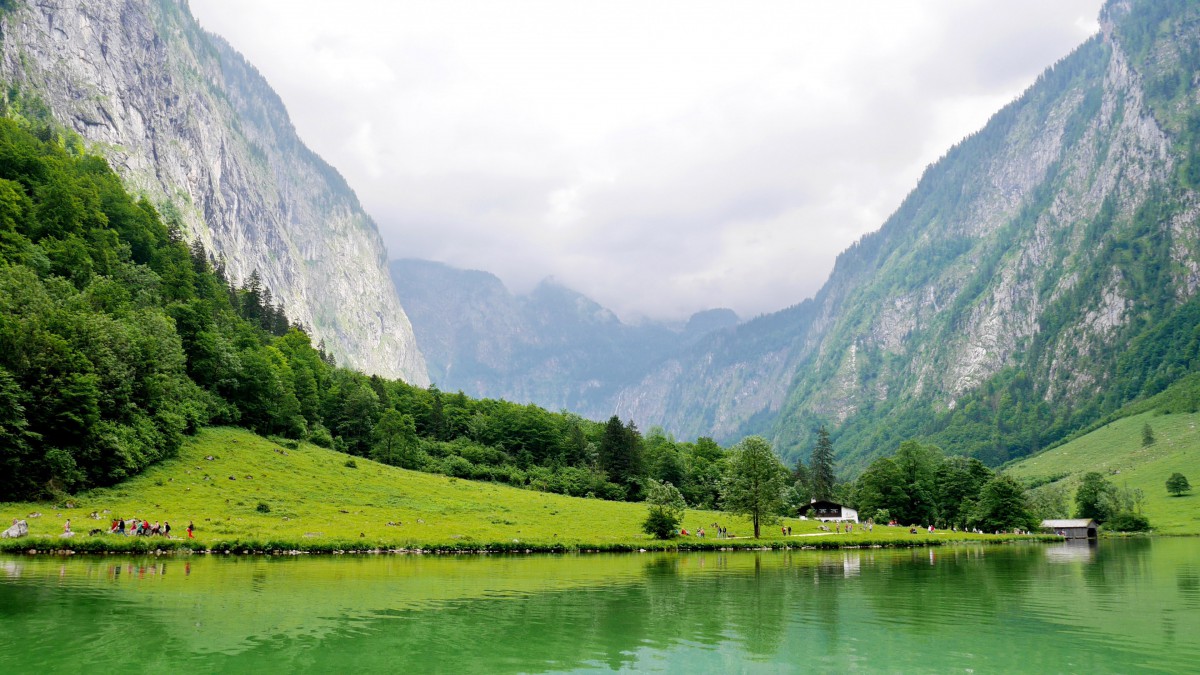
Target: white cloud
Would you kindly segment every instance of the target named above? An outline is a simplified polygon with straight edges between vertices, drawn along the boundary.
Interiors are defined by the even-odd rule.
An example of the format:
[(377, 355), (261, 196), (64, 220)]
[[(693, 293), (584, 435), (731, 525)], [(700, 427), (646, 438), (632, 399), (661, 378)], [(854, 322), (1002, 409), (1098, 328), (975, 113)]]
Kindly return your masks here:
[(640, 315), (678, 317), (710, 306), (731, 306), (745, 316), (794, 304), (818, 290), (842, 248), (883, 222), (927, 166), (1096, 30), (1100, 0), (872, 2), (564, 2), (548, 0), (495, 3), (360, 0), (333, 5), (302, 0), (191, 0), (192, 10), (207, 28), (225, 37), (264, 73), (283, 98), (303, 139), (344, 174), (378, 223), (393, 257), (425, 257), (494, 272), (519, 291), (550, 275), (629, 318)]

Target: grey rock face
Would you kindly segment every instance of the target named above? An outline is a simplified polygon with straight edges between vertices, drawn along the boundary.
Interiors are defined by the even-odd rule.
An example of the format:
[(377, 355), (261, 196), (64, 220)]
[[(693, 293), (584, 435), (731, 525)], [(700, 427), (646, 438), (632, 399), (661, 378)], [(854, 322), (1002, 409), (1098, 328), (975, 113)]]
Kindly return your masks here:
[(116, 168), (133, 191), (145, 195), (192, 240), (199, 239), (210, 253), (223, 259), (233, 282), (243, 281), (256, 269), (275, 298), (283, 301), (290, 319), (303, 323), (347, 365), (424, 386), (429, 380), (408, 319), (387, 276), (385, 249), (375, 227), (340, 174), (301, 143), (279, 98), (256, 70), (220, 38), (204, 32), (178, 0), (30, 0), (3, 18), (0, 52), (0, 79), (48, 105), (56, 121), (81, 135)]
[(14, 523), (0, 534), (0, 538), (16, 538), (28, 535), (28, 526), (26, 520), (18, 520), (14, 519)]
[[(838, 426), (867, 408), (879, 419), (882, 411), (915, 400), (935, 411), (953, 409), (957, 399), (1009, 366), (1028, 368), (1048, 384), (1044, 397), (1053, 403), (1102, 388), (1109, 373), (1095, 355), (1114, 353), (1120, 329), (1145, 310), (1131, 296), (1128, 271), (1117, 267), (1097, 271), (1099, 238), (1110, 234), (1131, 237), (1137, 212), (1177, 174), (1178, 160), (1163, 119), (1185, 119), (1189, 110), (1155, 111), (1145, 100), (1148, 73), (1138, 71), (1114, 24), (1129, 5), (1116, 2), (1107, 9), (1102, 32), (1046, 74), (1020, 98), (996, 115), (984, 130), (963, 141), (926, 172), (919, 185), (881, 229), (842, 253), (825, 287), (811, 301), (710, 337), (692, 350), (668, 361), (617, 395), (618, 411), (643, 425), (659, 424), (684, 436), (711, 434), (727, 440), (745, 433), (767, 433), (785, 454), (805, 454), (810, 430), (818, 422)], [(1195, 193), (1173, 190), (1170, 221), (1173, 293), (1180, 303), (1195, 294), (1200, 243)], [(1181, 21), (1183, 34), (1158, 42), (1145, 62), (1163, 68), (1200, 42), (1194, 21)], [(1081, 306), (1054, 316), (1054, 334), (1040, 335), (1053, 305), (1084, 283)], [(1024, 351), (1036, 337), (1050, 341), (1037, 363), (1023, 363)], [(870, 447), (842, 450), (870, 454)]]

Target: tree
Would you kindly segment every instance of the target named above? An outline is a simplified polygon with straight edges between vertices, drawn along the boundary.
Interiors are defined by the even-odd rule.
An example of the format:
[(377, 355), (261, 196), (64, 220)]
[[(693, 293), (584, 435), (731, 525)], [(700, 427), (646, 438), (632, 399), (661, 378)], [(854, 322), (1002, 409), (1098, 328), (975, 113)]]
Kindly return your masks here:
[(1080, 518), (1090, 518), (1102, 523), (1111, 518), (1119, 510), (1117, 488), (1097, 472), (1088, 472), (1083, 477), (1081, 484), (1076, 493), (1076, 516)]
[(627, 499), (636, 499), (636, 480), (642, 475), (641, 438), (631, 420), (628, 426), (623, 424), (618, 416), (614, 415), (606, 422), (599, 449), (599, 465), (607, 474), (610, 481), (628, 489)]
[(676, 487), (669, 482), (662, 482), (651, 479), (647, 479), (646, 501), (650, 505), (647, 518), (643, 524), (643, 531), (659, 539), (668, 539), (674, 537), (677, 532), (686, 508), (686, 504), (682, 495)]
[(1183, 474), (1176, 472), (1169, 477), (1166, 482), (1166, 490), (1173, 496), (1180, 496), (1190, 491), (1191, 487), (1188, 480)]
[(783, 494), (789, 472), (773, 451), (768, 441), (758, 436), (751, 436), (744, 439), (732, 449), (724, 484), (722, 503), (724, 509), (731, 513), (748, 516), (752, 520), (755, 538), (759, 538), (761, 522), (773, 520), (783, 508)]
[(894, 517), (901, 518), (907, 507), (909, 497), (905, 488), (906, 482), (902, 471), (891, 458), (881, 458), (874, 461), (859, 478), (856, 483), (855, 499), (861, 516), (885, 522)]
[[(417, 439), (415, 423), (412, 417), (401, 413), (394, 409), (387, 409), (381, 416), (373, 431), (375, 443), (372, 454), (374, 460), (391, 465), (399, 464), (407, 468), (415, 468), (413, 458)], [(399, 454), (399, 463), (396, 459)]]
[(1151, 425), (1147, 421), (1142, 428), (1142, 447), (1148, 447), (1153, 445), (1156, 441)]
[(814, 499), (827, 500), (832, 498), (836, 479), (833, 466), (834, 458), (832, 445), (827, 429), (822, 425), (817, 431), (818, 439), (810, 457), (811, 471), (811, 492)]
[(991, 479), (980, 492), (978, 501), (971, 519), (971, 524), (985, 531), (1003, 531), (1015, 529), (1033, 529), (1036, 522), (1031, 512), (1024, 488), (1020, 483), (1010, 476), (999, 474)]

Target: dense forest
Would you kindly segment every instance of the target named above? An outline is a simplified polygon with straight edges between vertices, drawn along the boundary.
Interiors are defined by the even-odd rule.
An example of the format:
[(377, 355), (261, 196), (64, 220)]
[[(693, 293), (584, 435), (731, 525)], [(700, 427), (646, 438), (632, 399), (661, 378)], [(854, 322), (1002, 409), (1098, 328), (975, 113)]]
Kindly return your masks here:
[(21, 121), (0, 118), (0, 501), (61, 496), (86, 488), (114, 484), (177, 452), (186, 435), (205, 425), (238, 425), (267, 436), (298, 439), (403, 467), (575, 495), (638, 500), (644, 477), (672, 482), (695, 505), (715, 505), (725, 451), (709, 439), (680, 444), (654, 428), (645, 438), (634, 426), (615, 417), (604, 423), (499, 400), (477, 400), (344, 369), (298, 325), (292, 325), (255, 273), (238, 287), (198, 243), (191, 245), (148, 202), (131, 197), (105, 161), (84, 151), (78, 137)]

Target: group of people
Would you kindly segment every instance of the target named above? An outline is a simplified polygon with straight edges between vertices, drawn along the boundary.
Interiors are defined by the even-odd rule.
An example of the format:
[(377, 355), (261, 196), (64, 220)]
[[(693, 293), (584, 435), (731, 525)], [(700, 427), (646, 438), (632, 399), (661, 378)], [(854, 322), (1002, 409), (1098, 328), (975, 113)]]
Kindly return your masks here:
[[(126, 536), (159, 536), (170, 537), (172, 527), (166, 520), (160, 525), (157, 520), (152, 526), (148, 520), (134, 518), (127, 521), (119, 518), (113, 520), (110, 529), (110, 533)], [(194, 538), (194, 526), (190, 521), (186, 530), (188, 539)]]
[[(729, 534), (726, 527), (720, 525), (714, 522), (711, 527), (715, 528), (717, 538), (729, 538), (733, 535)], [(695, 536), (702, 538), (706, 537), (707, 533), (703, 526), (695, 530)], [(691, 534), (687, 528), (681, 528), (680, 533), (681, 536), (691, 536)]]

